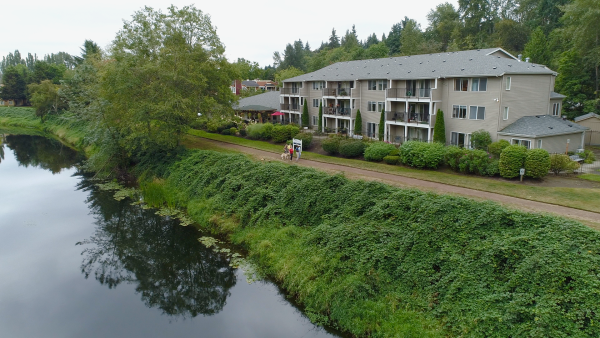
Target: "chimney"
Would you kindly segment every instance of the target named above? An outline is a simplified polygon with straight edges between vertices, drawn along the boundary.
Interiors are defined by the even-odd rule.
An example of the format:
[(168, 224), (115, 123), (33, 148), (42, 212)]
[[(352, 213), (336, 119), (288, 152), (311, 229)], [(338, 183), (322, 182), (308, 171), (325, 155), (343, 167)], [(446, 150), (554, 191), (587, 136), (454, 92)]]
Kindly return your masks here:
[(518, 57), (518, 61), (522, 61), (522, 54), (518, 54), (517, 59)]
[(530, 58), (529, 57), (525, 57), (527, 58), (525, 59), (528, 64), (530, 62)]

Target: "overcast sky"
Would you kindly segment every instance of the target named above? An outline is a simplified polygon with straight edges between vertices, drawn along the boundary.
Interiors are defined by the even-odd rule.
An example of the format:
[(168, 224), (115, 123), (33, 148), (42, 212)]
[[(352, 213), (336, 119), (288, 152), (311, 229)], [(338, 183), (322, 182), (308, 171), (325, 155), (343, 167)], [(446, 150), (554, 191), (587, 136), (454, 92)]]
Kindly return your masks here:
[[(217, 33), (226, 48), (226, 57), (233, 62), (239, 57), (258, 62), (261, 67), (272, 63), (273, 51), (283, 51), (287, 43), (300, 39), (305, 43), (308, 41), (312, 49), (319, 47), (322, 41), (327, 40), (333, 27), (341, 38), (354, 23), (360, 41), (375, 32), (380, 39), (383, 32), (387, 36), (391, 26), (407, 16), (419, 22), (424, 30), (428, 25), (426, 14), (444, 0), (397, 1), (345, 1), (303, 0), (299, 1), (271, 0), (254, 1), (246, 0), (181, 1), (173, 0), (173, 4), (178, 7), (193, 4), (211, 17), (213, 25), (217, 27)], [(146, 5), (164, 11), (171, 2), (152, 0), (49, 1), (31, 0), (26, 2), (14, 1), (2, 1), (2, 38), (0, 42), (0, 57), (18, 49), (23, 56), (35, 52), (41, 59), (42, 55), (61, 51), (78, 55), (85, 39), (91, 39), (104, 48), (110, 44), (115, 35), (122, 27), (123, 20), (129, 20), (134, 12)], [(457, 0), (448, 1), (457, 7)]]

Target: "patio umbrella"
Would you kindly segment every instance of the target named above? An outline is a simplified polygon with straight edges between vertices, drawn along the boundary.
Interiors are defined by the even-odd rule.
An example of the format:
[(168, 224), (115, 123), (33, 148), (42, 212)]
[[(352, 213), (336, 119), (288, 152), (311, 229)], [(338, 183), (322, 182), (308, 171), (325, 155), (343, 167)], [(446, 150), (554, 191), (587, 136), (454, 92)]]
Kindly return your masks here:
[(281, 116), (285, 114), (278, 111), (277, 111), (272, 114), (270, 115), (275, 116)]

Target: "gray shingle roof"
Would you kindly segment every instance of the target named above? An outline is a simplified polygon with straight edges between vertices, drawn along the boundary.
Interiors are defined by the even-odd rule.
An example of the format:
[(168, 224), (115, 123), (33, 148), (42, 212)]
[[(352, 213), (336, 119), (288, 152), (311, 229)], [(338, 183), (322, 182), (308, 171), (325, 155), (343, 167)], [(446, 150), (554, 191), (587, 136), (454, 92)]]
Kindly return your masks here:
[(543, 65), (519, 61), (510, 54), (499, 48), (486, 49), (419, 55), (341, 62), (336, 63), (316, 71), (285, 80), (285, 82), (314, 81), (326, 80), (331, 81), (347, 81), (369, 79), (426, 79), (452, 77), (492, 76), (501, 76), (505, 74), (554, 74), (556, 73)]
[(551, 99), (556, 98), (566, 98), (566, 96), (555, 92), (553, 90), (550, 94), (550, 97)]
[(593, 117), (600, 119), (600, 115), (593, 113), (588, 113), (577, 117), (575, 117), (574, 121), (577, 122)]
[(280, 91), (273, 91), (245, 98), (239, 100), (239, 104), (232, 107), (236, 110), (251, 110), (255, 111), (274, 110), (278, 110), (280, 107)]
[(536, 138), (537, 137), (542, 137), (565, 134), (578, 133), (588, 129), (573, 122), (564, 120), (560, 118), (547, 115), (539, 115), (535, 116), (528, 116), (522, 117), (499, 132), (500, 135), (518, 135)]

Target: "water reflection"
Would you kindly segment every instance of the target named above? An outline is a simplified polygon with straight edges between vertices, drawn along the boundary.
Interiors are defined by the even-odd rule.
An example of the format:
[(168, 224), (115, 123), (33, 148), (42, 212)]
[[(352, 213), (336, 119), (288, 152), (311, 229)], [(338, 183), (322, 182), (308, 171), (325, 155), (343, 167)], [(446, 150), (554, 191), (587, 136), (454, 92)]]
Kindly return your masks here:
[(175, 220), (167, 221), (150, 210), (144, 210), (138, 206), (132, 206), (129, 201), (117, 201), (112, 198), (112, 193), (101, 191), (91, 184), (90, 180), (82, 179), (77, 188), (89, 192), (88, 205), (95, 219), (95, 232), (91, 237), (79, 243), (85, 247), (82, 253), (84, 257), (81, 268), (86, 278), (92, 276), (99, 282), (111, 289), (123, 282), (137, 284), (136, 289), (147, 306), (160, 308), (165, 314), (184, 317), (215, 314), (222, 310), (230, 293), (229, 290), (236, 284), (236, 276), (226, 257), (207, 249), (197, 241), (199, 234), (193, 227), (181, 227)]
[(48, 170), (55, 174), (60, 173), (61, 170), (72, 167), (82, 159), (81, 155), (72, 149), (65, 146), (58, 141), (39, 136), (21, 135), (3, 135), (0, 145), (0, 163), (4, 156), (4, 145), (13, 150), (15, 157), (19, 164), (25, 167), (33, 166)]

